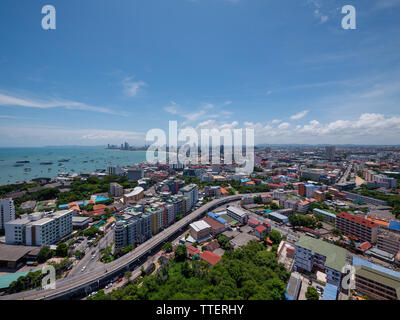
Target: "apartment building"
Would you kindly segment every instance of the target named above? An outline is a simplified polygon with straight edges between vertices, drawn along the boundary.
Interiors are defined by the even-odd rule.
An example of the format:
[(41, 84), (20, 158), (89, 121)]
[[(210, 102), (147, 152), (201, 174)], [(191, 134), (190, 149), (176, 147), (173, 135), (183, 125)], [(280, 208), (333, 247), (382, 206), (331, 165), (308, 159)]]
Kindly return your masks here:
[(141, 187), (136, 187), (129, 193), (124, 195), (124, 201), (127, 202), (136, 202), (144, 198), (144, 189)]
[(11, 199), (0, 199), (0, 230), (4, 230), (5, 228), (6, 223), (15, 219), (15, 209), (13, 199), (9, 198)]
[(342, 212), (336, 216), (336, 228), (342, 231), (346, 235), (351, 235), (356, 237), (362, 242), (376, 243), (379, 225), (371, 221), (366, 219), (359, 216), (353, 215), (346, 212)]
[(58, 211), (51, 214), (44, 214), (40, 212), (22, 216), (21, 218), (6, 223), (6, 244), (17, 244), (31, 246), (35, 246), (50, 245), (55, 243), (72, 232), (73, 228), (72, 223), (72, 217), (75, 210), (65, 210), (61, 211)]
[(389, 253), (396, 255), (400, 250), (400, 232), (394, 230), (382, 228), (378, 229), (377, 241), (377, 245), (378, 249), (382, 250)]
[(308, 272), (321, 271), (325, 273), (326, 275), (327, 282), (338, 287), (340, 286), (343, 268), (346, 263), (346, 250), (342, 248), (326, 242), (322, 240), (316, 239), (306, 236), (301, 236), (299, 240), (295, 245), (295, 260), (294, 264), (295, 270), (299, 271), (304, 270)]
[(144, 173), (143, 168), (139, 167), (130, 167), (132, 168), (128, 168), (127, 173), (127, 178), (129, 182), (136, 182), (144, 177)]
[(366, 295), (374, 299), (381, 300), (399, 300), (400, 296), (400, 273), (384, 267), (377, 265), (365, 260), (353, 256), (353, 265), (355, 269), (355, 287), (356, 292), (362, 295)]
[(118, 249), (122, 248), (128, 245), (133, 245), (142, 243), (151, 238), (152, 236), (153, 219), (151, 214), (144, 212), (137, 211), (133, 208), (129, 208), (125, 210), (121, 220), (117, 221), (115, 228), (114, 241), (115, 239), (115, 247)]
[(116, 183), (111, 183), (110, 186), (110, 193), (112, 197), (122, 197), (123, 195), (123, 188), (120, 184)]
[(191, 184), (184, 187), (179, 190), (179, 194), (183, 195), (188, 197), (189, 201), (188, 200), (186, 212), (193, 208), (193, 206), (197, 203), (198, 199), (198, 186), (195, 184)]

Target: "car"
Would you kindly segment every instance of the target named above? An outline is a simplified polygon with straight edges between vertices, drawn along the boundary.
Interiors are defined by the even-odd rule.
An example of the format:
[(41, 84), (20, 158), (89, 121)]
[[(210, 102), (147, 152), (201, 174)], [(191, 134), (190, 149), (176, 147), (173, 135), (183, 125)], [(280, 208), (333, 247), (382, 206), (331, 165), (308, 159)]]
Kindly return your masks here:
[(86, 267), (87, 266), (83, 266), (81, 270), (83, 271), (81, 272), (85, 271)]
[(309, 279), (308, 285), (312, 286), (310, 285), (312, 285), (312, 281), (310, 280)]
[(95, 257), (95, 255), (92, 255), (91, 257), (92, 261)]
[(320, 291), (324, 291), (324, 289), (322, 287), (318, 286), (316, 286), (317, 290), (319, 289)]
[(121, 276), (119, 279), (118, 277), (117, 283), (121, 282), (122, 280)]

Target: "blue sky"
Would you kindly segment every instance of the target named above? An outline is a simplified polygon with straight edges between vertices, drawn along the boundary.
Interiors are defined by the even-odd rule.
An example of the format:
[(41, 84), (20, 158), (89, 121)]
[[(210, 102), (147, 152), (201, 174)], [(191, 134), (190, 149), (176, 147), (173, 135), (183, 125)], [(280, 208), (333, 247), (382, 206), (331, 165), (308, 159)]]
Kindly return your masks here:
[[(255, 129), (256, 143), (357, 143), (398, 144), (400, 140), (400, 18), (400, 0), (359, 1), (317, 0), (292, 1), (244, 0), (128, 0), (109, 1), (101, 0), (70, 1), (2, 0), (0, 6), (0, 146), (93, 145), (127, 142), (141, 145), (148, 130), (154, 128), (168, 129), (168, 120), (177, 120), (181, 127), (239, 128), (250, 127)], [(348, 4), (354, 5), (357, 11), (357, 30), (343, 30), (341, 26), (341, 7)], [(41, 28), (42, 6), (50, 3), (56, 7), (57, 30), (46, 31)]]

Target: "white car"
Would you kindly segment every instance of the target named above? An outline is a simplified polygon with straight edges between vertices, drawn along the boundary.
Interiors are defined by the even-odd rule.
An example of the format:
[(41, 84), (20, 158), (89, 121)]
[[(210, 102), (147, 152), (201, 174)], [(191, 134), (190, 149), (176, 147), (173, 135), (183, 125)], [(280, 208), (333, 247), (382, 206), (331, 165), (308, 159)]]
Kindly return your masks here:
[(83, 266), (81, 270), (83, 271), (81, 272), (85, 271), (86, 267), (85, 265), (84, 268)]

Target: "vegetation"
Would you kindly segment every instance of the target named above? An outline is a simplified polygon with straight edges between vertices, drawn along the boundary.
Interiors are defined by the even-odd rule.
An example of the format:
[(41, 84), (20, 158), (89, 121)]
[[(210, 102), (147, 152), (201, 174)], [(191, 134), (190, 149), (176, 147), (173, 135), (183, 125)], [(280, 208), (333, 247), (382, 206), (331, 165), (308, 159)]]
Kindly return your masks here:
[(303, 226), (308, 228), (313, 229), (317, 228), (317, 222), (315, 218), (313, 217), (309, 217), (305, 215), (299, 214), (289, 215), (289, 220), (293, 228), (300, 227), (298, 226)]
[(68, 245), (66, 243), (62, 242), (57, 245), (56, 252), (56, 256), (61, 257), (67, 257), (68, 255)]
[(273, 243), (274, 244), (279, 245), (280, 241), (281, 243), (282, 238), (280, 232), (276, 230), (271, 230), (270, 235), (269, 233), (269, 238)]
[(319, 295), (317, 291), (314, 287), (310, 286), (309, 286), (306, 291), (305, 295), (308, 301), (309, 300), (319, 300)]
[(49, 246), (43, 246), (40, 250), (39, 254), (38, 255), (38, 261), (39, 263), (43, 263), (47, 261), (49, 259), (53, 257), (53, 252), (50, 248)]
[(164, 251), (168, 253), (172, 252), (173, 248), (172, 243), (170, 242), (168, 242), (164, 244), (162, 248)]
[(108, 294), (100, 291), (90, 300), (179, 300), (183, 299), (210, 300), (246, 299), (269, 300), (285, 300), (286, 285), (289, 275), (282, 264), (277, 264), (276, 254), (268, 251), (262, 244), (252, 241), (247, 246), (240, 248), (233, 252), (227, 250), (221, 261), (212, 267), (203, 261), (179, 261), (170, 260), (168, 264), (161, 267), (155, 275), (146, 276), (140, 283), (130, 283), (126, 287), (115, 290)]
[(220, 234), (222, 235), (218, 235), (217, 239), (218, 243), (222, 249), (227, 250), (231, 250), (232, 248), (232, 244), (231, 246), (230, 240), (227, 236)]

